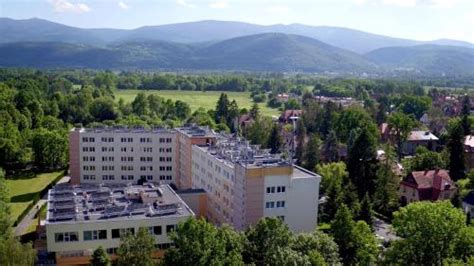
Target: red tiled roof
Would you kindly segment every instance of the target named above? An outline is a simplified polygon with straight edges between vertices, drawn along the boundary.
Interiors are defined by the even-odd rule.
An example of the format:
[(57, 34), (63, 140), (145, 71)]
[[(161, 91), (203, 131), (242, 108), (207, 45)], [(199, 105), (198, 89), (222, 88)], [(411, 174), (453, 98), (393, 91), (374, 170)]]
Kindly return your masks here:
[(280, 117), (280, 120), (288, 121), (292, 116), (296, 116), (298, 117), (302, 115), (302, 110), (297, 109), (295, 110), (286, 110), (283, 112), (282, 113)]
[(413, 172), (405, 178), (401, 183), (408, 186), (415, 187), (418, 191), (420, 200), (434, 200), (438, 199), (440, 192), (448, 190), (455, 189), (455, 185), (449, 175), (447, 170), (439, 169), (441, 170), (415, 171)]

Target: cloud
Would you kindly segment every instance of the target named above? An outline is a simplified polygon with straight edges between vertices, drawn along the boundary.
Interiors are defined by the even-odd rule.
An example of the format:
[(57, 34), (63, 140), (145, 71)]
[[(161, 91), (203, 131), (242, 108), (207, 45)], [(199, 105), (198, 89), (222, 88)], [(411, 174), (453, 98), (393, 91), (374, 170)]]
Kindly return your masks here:
[(383, 4), (387, 5), (391, 5), (403, 7), (413, 7), (417, 5), (417, 0), (383, 0)]
[(209, 3), (209, 7), (217, 9), (221, 9), (226, 8), (229, 6), (229, 2), (226, 0), (218, 0), (214, 2), (210, 4)]
[(363, 5), (368, 3), (368, 0), (352, 0), (353, 3), (357, 5)]
[(176, 0), (176, 3), (179, 5), (186, 7), (192, 8), (196, 7), (196, 5), (189, 3), (185, 0)]
[(459, 0), (351, 0), (353, 4), (358, 5), (364, 5), (368, 4), (375, 5), (385, 5), (403, 7), (411, 7), (422, 6), (436, 8), (448, 8), (454, 6)]
[(268, 13), (277, 14), (285, 14), (289, 12), (290, 10), (290, 8), (288, 6), (280, 5), (269, 6), (265, 11)]
[(87, 5), (83, 3), (73, 3), (67, 0), (48, 0), (48, 1), (53, 7), (55, 12), (63, 13), (66, 12), (83, 13), (88, 12), (91, 10), (88, 5)]
[(129, 6), (125, 3), (123, 1), (119, 1), (118, 4), (119, 8), (120, 8), (124, 10), (129, 9)]

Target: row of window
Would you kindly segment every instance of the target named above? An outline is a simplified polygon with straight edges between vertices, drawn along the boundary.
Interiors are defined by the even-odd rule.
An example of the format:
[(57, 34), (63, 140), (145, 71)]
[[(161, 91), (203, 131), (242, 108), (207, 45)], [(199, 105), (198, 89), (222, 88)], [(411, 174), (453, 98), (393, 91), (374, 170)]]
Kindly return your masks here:
[(272, 187), (267, 187), (266, 189), (266, 193), (284, 193), (286, 191), (286, 187), (284, 186), (270, 186)]
[[(95, 156), (83, 156), (82, 160), (85, 162), (90, 162), (88, 161), (94, 162), (95, 160)], [(112, 162), (114, 161), (114, 157), (112, 156), (102, 156), (102, 158), (101, 158), (103, 162), (108, 162), (106, 161)], [(140, 161), (143, 162), (149, 162), (153, 161), (153, 157), (148, 156), (146, 157), (140, 157)], [(162, 162), (170, 162), (172, 161), (172, 157), (159, 157), (159, 161)], [(126, 156), (120, 158), (122, 162), (130, 161), (134, 161), (134, 158), (132, 157), (124, 157)]]
[[(91, 230), (89, 231), (83, 231), (83, 241), (103, 240), (107, 239), (107, 230)], [(74, 242), (79, 241), (78, 236), (78, 232), (62, 232), (60, 233), (55, 233), (55, 242)], [(119, 238), (128, 232), (134, 235), (135, 229), (133, 228), (122, 228), (118, 229), (111, 229), (111, 238), (115, 239)], [(152, 226), (148, 228), (150, 234), (155, 235), (162, 235), (162, 226)], [(176, 229), (176, 225), (166, 225), (166, 232), (169, 233)]]
[(268, 209), (271, 208), (275, 208), (275, 204), (276, 206), (276, 208), (284, 208), (285, 206), (285, 201), (270, 201), (265, 203), (265, 207)]
[[(86, 171), (95, 171), (96, 169), (95, 165), (83, 165), (83, 170)], [(121, 171), (133, 171), (134, 169), (134, 167), (130, 165), (122, 165), (121, 167)], [(159, 166), (159, 170), (162, 171), (172, 171), (172, 166)], [(102, 170), (105, 171), (113, 171), (115, 170), (114, 166), (108, 165), (110, 166), (102, 166)], [(140, 166), (140, 171), (147, 171), (147, 166)], [(153, 166), (148, 166), (148, 170), (151, 171), (153, 171)]]
[[(163, 147), (159, 147), (159, 152), (166, 153), (171, 153), (172, 151), (172, 147), (166, 147), (168, 148)], [(81, 148), (83, 152), (95, 152), (95, 147), (91, 147), (85, 146)], [(114, 147), (101, 147), (101, 151), (104, 152), (114, 152)], [(120, 150), (122, 152), (132, 152), (134, 151), (133, 147), (121, 147)], [(149, 153), (153, 152), (153, 148), (151, 147), (144, 147), (142, 148), (143, 152), (147, 152)]]
[(91, 137), (83, 137), (82, 140), (82, 142), (95, 142), (95, 138)]
[[(172, 176), (173, 175), (159, 175), (159, 180), (163, 181), (168, 180), (168, 181), (173, 179)], [(121, 180), (134, 180), (134, 175), (121, 175)], [(96, 176), (94, 175), (83, 175), (83, 180), (96, 180)], [(115, 180), (115, 176), (113, 175), (103, 175), (102, 178), (102, 180)], [(153, 175), (140, 175), (140, 179), (147, 180), (153, 180)]]

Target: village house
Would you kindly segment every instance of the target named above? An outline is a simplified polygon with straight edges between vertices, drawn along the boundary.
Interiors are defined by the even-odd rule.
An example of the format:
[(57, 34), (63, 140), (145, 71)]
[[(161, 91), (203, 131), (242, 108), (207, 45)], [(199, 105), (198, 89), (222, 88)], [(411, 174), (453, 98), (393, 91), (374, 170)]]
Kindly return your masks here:
[(465, 137), (464, 145), (465, 157), (465, 164), (468, 169), (473, 169), (474, 167), (474, 135), (469, 135)]
[(428, 200), (430, 201), (445, 200), (453, 198), (457, 190), (453, 180), (451, 179), (447, 170), (441, 169), (435, 169), (437, 170), (415, 171), (406, 176), (400, 184), (399, 192), (400, 194), (400, 199), (403, 204), (406, 204), (417, 201), (424, 201)]

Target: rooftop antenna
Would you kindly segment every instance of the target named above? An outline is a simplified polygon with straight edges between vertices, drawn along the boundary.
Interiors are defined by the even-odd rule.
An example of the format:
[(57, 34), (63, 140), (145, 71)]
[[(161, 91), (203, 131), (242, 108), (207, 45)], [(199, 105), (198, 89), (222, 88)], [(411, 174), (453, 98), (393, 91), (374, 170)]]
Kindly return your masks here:
[(295, 147), (296, 129), (296, 121), (301, 118), (297, 116), (291, 116), (290, 119), (291, 120), (293, 124), (292, 141), (292, 146), (290, 150), (290, 165), (293, 166), (294, 160)]

